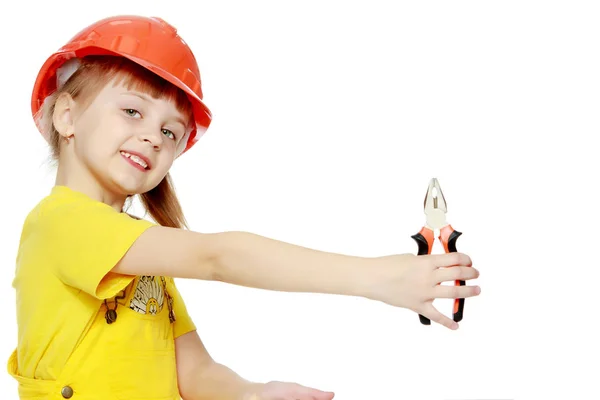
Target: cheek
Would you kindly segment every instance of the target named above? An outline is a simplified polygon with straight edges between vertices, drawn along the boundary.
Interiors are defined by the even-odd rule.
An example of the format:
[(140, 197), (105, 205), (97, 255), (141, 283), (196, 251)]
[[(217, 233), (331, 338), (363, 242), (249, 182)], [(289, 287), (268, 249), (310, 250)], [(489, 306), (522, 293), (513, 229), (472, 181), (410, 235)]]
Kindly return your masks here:
[(91, 145), (98, 146), (102, 148), (107, 148), (117, 146), (125, 139), (127, 130), (113, 118), (107, 117), (107, 118), (91, 121), (89, 120), (82, 124), (81, 128), (86, 141)]
[(160, 172), (165, 174), (168, 172), (172, 165), (174, 161), (174, 157), (173, 156), (174, 152), (169, 150), (163, 149), (159, 157), (158, 168)]

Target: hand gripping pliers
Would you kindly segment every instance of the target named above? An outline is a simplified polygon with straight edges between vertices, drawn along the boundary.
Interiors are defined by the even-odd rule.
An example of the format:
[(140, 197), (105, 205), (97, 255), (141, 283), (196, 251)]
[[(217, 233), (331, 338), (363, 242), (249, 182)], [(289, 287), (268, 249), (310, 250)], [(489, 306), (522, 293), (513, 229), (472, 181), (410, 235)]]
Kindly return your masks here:
[[(462, 233), (453, 229), (451, 225), (447, 223), (446, 219), (447, 205), (438, 181), (436, 178), (431, 178), (424, 202), (424, 210), (426, 217), (426, 223), (420, 231), (416, 234), (411, 236), (418, 244), (418, 255), (423, 255), (430, 254), (432, 250), (434, 242), (434, 231), (439, 230), (439, 234), (438, 238), (443, 246), (446, 253), (457, 252), (456, 246), (456, 242), (458, 238)], [(456, 323), (463, 319), (464, 298), (454, 300), (453, 315), (453, 319)], [(432, 321), (419, 313), (420, 322), (425, 325), (430, 325)], [(465, 281), (460, 280), (456, 280), (455, 285), (465, 286)]]

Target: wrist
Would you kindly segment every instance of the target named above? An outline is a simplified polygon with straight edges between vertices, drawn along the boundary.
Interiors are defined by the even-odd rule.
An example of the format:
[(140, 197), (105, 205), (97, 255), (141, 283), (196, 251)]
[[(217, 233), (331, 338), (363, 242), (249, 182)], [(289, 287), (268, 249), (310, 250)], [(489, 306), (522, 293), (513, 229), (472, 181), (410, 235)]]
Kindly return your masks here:
[(243, 390), (242, 395), (240, 400), (259, 400), (261, 399), (260, 395), (263, 389), (264, 385), (263, 383), (249, 382), (248, 382)]
[(388, 268), (388, 262), (386, 259), (390, 256), (379, 256), (377, 257), (364, 258), (364, 265), (360, 265), (360, 269), (357, 273), (357, 278), (355, 282), (356, 292), (354, 295), (371, 300), (380, 300), (381, 284), (387, 282), (392, 278), (389, 275), (390, 271), (398, 272), (397, 271), (402, 265), (395, 266), (392, 268)]
[(184, 399), (205, 400), (257, 400), (260, 398), (251, 396), (255, 392), (260, 395), (259, 389), (261, 385), (257, 383), (249, 381), (243, 378), (227, 366), (216, 362), (212, 362), (204, 368), (197, 376), (193, 390), (188, 390)]

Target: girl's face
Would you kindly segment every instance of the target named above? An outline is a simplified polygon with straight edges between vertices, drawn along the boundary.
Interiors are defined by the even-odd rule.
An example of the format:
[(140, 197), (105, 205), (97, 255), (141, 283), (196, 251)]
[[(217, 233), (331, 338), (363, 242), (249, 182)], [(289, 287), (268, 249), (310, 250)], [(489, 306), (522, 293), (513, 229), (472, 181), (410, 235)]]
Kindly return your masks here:
[(125, 86), (108, 83), (87, 106), (71, 101), (72, 105), (67, 113), (62, 115), (62, 120), (70, 121), (71, 133), (74, 139), (61, 151), (69, 153), (69, 171), (77, 175), (66, 180), (93, 178), (104, 190), (117, 197), (143, 193), (152, 189), (165, 177), (175, 158), (177, 146), (185, 135), (189, 122), (186, 116), (179, 112), (173, 102), (162, 99), (156, 99), (142, 92), (128, 90)]

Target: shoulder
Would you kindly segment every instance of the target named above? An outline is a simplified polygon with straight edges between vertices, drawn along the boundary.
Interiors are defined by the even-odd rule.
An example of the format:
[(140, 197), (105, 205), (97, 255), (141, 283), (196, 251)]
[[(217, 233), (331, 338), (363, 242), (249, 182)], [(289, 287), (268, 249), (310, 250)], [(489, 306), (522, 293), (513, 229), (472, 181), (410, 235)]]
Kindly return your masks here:
[(108, 210), (109, 206), (103, 203), (93, 200), (88, 196), (80, 192), (76, 191), (64, 186), (55, 186), (49, 195), (44, 198), (39, 204), (40, 215), (49, 216), (56, 214), (72, 214), (82, 210)]
[(118, 211), (109, 205), (91, 198), (84, 194), (65, 187), (54, 187), (51, 194), (41, 201), (38, 206), (37, 221), (40, 227), (45, 226), (54, 230), (75, 232), (79, 229), (101, 229), (110, 231), (131, 229), (138, 230), (143, 227), (148, 227), (155, 224), (149, 221), (128, 213)]

